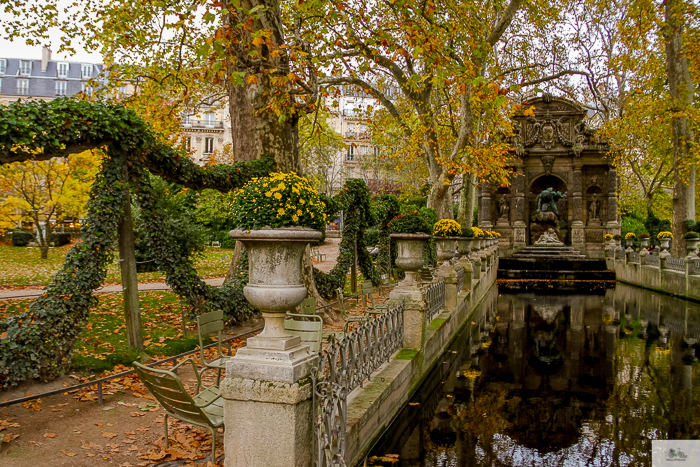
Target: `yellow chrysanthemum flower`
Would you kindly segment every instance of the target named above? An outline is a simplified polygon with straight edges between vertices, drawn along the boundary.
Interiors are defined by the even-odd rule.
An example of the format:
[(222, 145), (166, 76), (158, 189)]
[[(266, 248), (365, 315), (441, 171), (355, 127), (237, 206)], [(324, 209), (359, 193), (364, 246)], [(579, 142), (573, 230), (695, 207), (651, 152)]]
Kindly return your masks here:
[(296, 222), (300, 219), (299, 218), (297, 215), (293, 215), (292, 218), (293, 221)]
[(274, 192), (274, 197), (279, 200), (283, 197), (282, 196), (280, 193), (276, 192), (275, 194)]
[(278, 212), (279, 215), (283, 215), (285, 212), (286, 211), (282, 208), (279, 208), (277, 212)]

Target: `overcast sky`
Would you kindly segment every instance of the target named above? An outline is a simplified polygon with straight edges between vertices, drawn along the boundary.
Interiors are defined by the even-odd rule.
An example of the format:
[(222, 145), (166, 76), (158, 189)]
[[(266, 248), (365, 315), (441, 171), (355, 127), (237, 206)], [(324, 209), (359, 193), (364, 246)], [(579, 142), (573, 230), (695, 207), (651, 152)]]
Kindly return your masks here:
[[(41, 59), (42, 48), (39, 46), (27, 46), (22, 39), (11, 42), (0, 38), (0, 58), (12, 58)], [(57, 60), (78, 61), (82, 62), (99, 63), (103, 62), (100, 54), (93, 53), (89, 53), (83, 49), (76, 47), (76, 54), (69, 57), (66, 53), (58, 54), (55, 51), (58, 47), (60, 43), (59, 34), (55, 34), (51, 37), (53, 46), (52, 59)]]

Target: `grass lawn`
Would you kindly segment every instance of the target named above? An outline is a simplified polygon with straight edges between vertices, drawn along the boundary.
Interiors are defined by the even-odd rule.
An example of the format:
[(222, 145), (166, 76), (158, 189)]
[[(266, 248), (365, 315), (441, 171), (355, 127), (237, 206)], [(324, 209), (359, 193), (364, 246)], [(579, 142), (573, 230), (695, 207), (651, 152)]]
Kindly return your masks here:
[[(99, 295), (99, 304), (90, 313), (88, 323), (76, 345), (72, 361), (74, 369), (99, 372), (109, 370), (119, 364), (130, 365), (137, 356), (128, 350), (122, 306), (123, 302), (121, 293)], [(172, 356), (196, 348), (198, 344), (196, 322), (189, 320), (185, 321), (187, 336), (183, 329), (182, 316), (183, 308), (175, 294), (167, 291), (149, 291), (140, 293), (141, 315), (146, 351), (150, 356), (159, 357)], [(0, 301), (0, 320), (4, 320), (11, 315), (26, 311), (32, 299)], [(212, 342), (208, 338), (206, 343)]]
[[(72, 247), (71, 245), (50, 249), (48, 259), (42, 261), (39, 249), (4, 245), (0, 245), (0, 286), (39, 285), (47, 285), (62, 265), (65, 256)], [(225, 261), (225, 257), (231, 258), (233, 250), (214, 248), (207, 248), (203, 255), (194, 262), (200, 276), (204, 278), (221, 276), (225, 275), (228, 268), (228, 261)], [(119, 263), (115, 261), (108, 267), (107, 282), (121, 282)], [(139, 282), (164, 280), (164, 274), (157, 272), (138, 274)], [(115, 254), (116, 259), (119, 254)]]

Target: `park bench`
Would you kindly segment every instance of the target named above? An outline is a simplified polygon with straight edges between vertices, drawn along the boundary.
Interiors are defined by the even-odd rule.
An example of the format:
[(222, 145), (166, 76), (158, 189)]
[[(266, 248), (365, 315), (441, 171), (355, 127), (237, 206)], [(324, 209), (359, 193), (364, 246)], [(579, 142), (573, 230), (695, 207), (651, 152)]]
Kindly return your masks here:
[(284, 327), (290, 334), (300, 337), (303, 344), (309, 345), (311, 351), (318, 352), (321, 350), (321, 343), (323, 336), (323, 321), (321, 317), (316, 314), (316, 302), (315, 298), (311, 297), (304, 300), (300, 306), (300, 313), (294, 313), (288, 312), (284, 321)]
[(221, 246), (220, 242), (218, 241), (212, 241), (211, 243), (211, 247), (216, 248), (220, 248)]
[(326, 256), (326, 254), (320, 252), (318, 247), (311, 247), (311, 257), (313, 261), (314, 259), (318, 262), (323, 262)]
[[(212, 446), (211, 461), (215, 462), (216, 438), (216, 429), (223, 425), (223, 403), (218, 386), (209, 387), (200, 392), (201, 384), (201, 378), (197, 367), (192, 358), (188, 358), (169, 370), (159, 370), (134, 362), (133, 366), (140, 379), (161, 405), (166, 412), (164, 416), (165, 446), (169, 448), (168, 427), (168, 416), (172, 416), (180, 420), (209, 429), (212, 436)], [(197, 381), (196, 394), (193, 398), (184, 387), (176, 372), (186, 362), (191, 362)]]

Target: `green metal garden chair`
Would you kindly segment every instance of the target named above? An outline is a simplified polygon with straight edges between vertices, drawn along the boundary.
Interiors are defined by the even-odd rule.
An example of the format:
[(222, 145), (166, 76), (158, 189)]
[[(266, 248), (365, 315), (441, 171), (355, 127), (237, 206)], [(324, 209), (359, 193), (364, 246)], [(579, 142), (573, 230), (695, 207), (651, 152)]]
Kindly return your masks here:
[(345, 306), (344, 296), (342, 288), (337, 288), (338, 304), (338, 308), (340, 312), (341, 317), (345, 322), (343, 329), (344, 335), (347, 334), (350, 323), (355, 322), (361, 323), (367, 319), (367, 316), (356, 316), (348, 315)]
[[(172, 416), (183, 421), (209, 429), (212, 436), (212, 445), (211, 462), (215, 462), (216, 438), (216, 429), (223, 425), (223, 403), (218, 386), (209, 387), (200, 392), (201, 384), (201, 378), (197, 367), (192, 358), (188, 358), (169, 370), (158, 370), (133, 361), (133, 365), (140, 379), (165, 410), (164, 420), (165, 440), (166, 449), (169, 445), (168, 430), (168, 416)], [(187, 362), (191, 362), (197, 381), (196, 395), (192, 397), (184, 387), (180, 379), (176, 374), (177, 369)]]
[[(226, 368), (226, 363), (231, 357), (224, 354), (222, 350), (222, 333), (224, 326), (223, 318), (224, 314), (222, 310), (218, 310), (197, 316), (198, 332), (199, 338), (200, 354), (202, 361), (205, 366), (201, 371), (200, 375), (209, 369), (217, 370), (217, 380), (216, 385), (219, 385), (222, 371)], [(213, 333), (217, 333), (217, 339), (219, 358), (209, 362), (205, 360), (203, 337)]]
[(376, 315), (385, 313), (389, 310), (388, 304), (374, 304), (373, 294), (376, 290), (371, 281), (367, 280), (361, 284), (361, 292), (363, 308), (366, 315)]
[(300, 337), (303, 344), (309, 345), (311, 351), (318, 352), (321, 350), (321, 343), (323, 336), (323, 321), (321, 317), (316, 314), (316, 302), (315, 298), (311, 297), (304, 300), (300, 306), (300, 313), (292, 313), (288, 312), (284, 321), (284, 327), (290, 334)]

